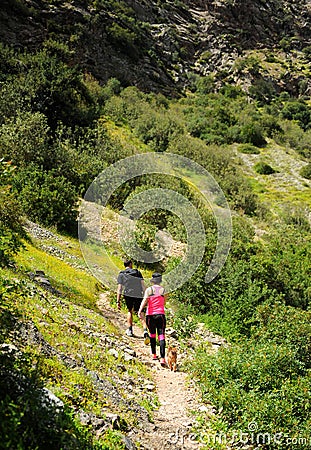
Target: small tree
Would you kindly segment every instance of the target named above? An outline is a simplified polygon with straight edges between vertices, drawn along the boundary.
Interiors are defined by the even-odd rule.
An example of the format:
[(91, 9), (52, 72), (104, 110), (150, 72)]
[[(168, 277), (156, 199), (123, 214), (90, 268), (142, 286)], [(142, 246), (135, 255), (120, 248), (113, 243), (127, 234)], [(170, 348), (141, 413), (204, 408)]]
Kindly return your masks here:
[(20, 201), (25, 213), (33, 220), (48, 226), (55, 226), (60, 230), (72, 231), (75, 229), (77, 213), (77, 205), (78, 197), (74, 186), (65, 177), (58, 175), (55, 170), (45, 172), (33, 166), (30, 167), (19, 172), (14, 180), (14, 188), (19, 194)]
[(12, 166), (10, 162), (5, 162), (2, 158), (0, 161), (0, 265), (7, 265), (15, 254), (16, 254), (22, 245), (22, 239), (26, 237), (26, 233), (23, 227), (23, 222), (20, 205), (14, 196), (11, 191), (11, 187), (9, 184), (12, 174), (15, 168)]

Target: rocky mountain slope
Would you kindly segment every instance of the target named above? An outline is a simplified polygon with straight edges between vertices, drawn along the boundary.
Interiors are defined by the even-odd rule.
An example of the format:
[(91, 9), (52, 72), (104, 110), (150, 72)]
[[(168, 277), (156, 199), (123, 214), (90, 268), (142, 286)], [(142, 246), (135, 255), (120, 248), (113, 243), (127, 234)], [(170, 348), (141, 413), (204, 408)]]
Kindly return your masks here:
[[(2, 0), (0, 11), (0, 41), (18, 48), (37, 49), (47, 38), (66, 42), (73, 52), (71, 58), (73, 63), (77, 63), (103, 83), (115, 76), (125, 85), (135, 85), (144, 91), (155, 91), (173, 95), (189, 85), (194, 74), (205, 75), (213, 74), (220, 84), (224, 82), (236, 83), (246, 87), (253, 82), (271, 83), (275, 90), (285, 89), (296, 95), (309, 91), (309, 62), (302, 50), (309, 47), (311, 35), (311, 3), (307, 1), (264, 0), (172, 1), (142, 1), (128, 0), (119, 2), (76, 0), (68, 2), (61, 0)], [(249, 60), (250, 54), (254, 60)]]

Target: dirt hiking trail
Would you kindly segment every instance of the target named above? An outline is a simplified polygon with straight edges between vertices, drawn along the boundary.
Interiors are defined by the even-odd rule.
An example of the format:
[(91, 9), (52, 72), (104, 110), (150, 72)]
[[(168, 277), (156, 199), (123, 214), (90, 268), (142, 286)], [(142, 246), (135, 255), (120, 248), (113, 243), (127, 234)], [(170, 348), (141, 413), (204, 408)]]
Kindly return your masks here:
[[(191, 411), (198, 411), (200, 407), (198, 396), (193, 384), (189, 383), (188, 377), (186, 373), (177, 368), (176, 373), (167, 368), (163, 368), (158, 361), (151, 361), (151, 355), (150, 346), (145, 346), (142, 337), (143, 331), (141, 327), (135, 324), (133, 326), (134, 337), (129, 339), (129, 343), (135, 351), (138, 358), (144, 363), (151, 367), (155, 389), (160, 405), (158, 409), (154, 413), (154, 422), (151, 430), (145, 431), (141, 430), (139, 434), (129, 435), (133, 441), (140, 442), (140, 449), (151, 450), (190, 450), (201, 449), (204, 447), (195, 440), (195, 435), (191, 429), (192, 425), (195, 420)], [(125, 333), (127, 326), (125, 313), (117, 311), (111, 307), (109, 300), (106, 294), (102, 293), (99, 298), (98, 305), (104, 316), (110, 320), (122, 333)]]

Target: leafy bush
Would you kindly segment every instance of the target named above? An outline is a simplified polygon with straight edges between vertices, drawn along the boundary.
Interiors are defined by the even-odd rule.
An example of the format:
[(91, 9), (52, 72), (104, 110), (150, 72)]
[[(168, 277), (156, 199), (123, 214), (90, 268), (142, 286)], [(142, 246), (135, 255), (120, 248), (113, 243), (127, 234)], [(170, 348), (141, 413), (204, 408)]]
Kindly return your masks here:
[(23, 224), (20, 206), (12, 194), (4, 191), (0, 188), (0, 265), (7, 265), (11, 261), (13, 257), (23, 245), (21, 240), (27, 236), (23, 228)]
[(74, 187), (65, 177), (57, 175), (55, 171), (45, 172), (33, 166), (20, 171), (15, 177), (13, 181), (15, 190), (25, 213), (33, 220), (48, 226), (55, 226), (60, 230), (74, 231), (76, 227), (77, 207), (78, 196)]
[(302, 204), (294, 205), (291, 203), (286, 203), (282, 205), (282, 209), (280, 215), (285, 224), (290, 226), (294, 226), (296, 230), (302, 233), (305, 232), (309, 232), (311, 229), (311, 225), (309, 219), (309, 209)]
[[(215, 85), (215, 81), (213, 76), (208, 76), (206, 77), (197, 77), (195, 82), (195, 86), (196, 90), (199, 94), (208, 94), (214, 91)], [(206, 55), (201, 55), (201, 59), (207, 58), (210, 57), (210, 53), (208, 51)]]
[[(98, 112), (96, 103), (98, 99), (93, 98), (83, 77), (78, 68), (68, 64), (68, 57), (70, 50), (63, 44), (49, 40), (43, 49), (39, 50), (35, 53), (9, 51), (2, 47), (0, 51), (4, 58), (3, 64), (4, 68), (8, 60), (9, 71), (1, 67), (2, 71), (0, 75), (5, 82), (6, 90), (12, 92), (8, 98), (2, 98), (2, 109), (14, 116), (14, 110), (8, 103), (12, 98), (20, 97), (24, 100), (16, 104), (20, 110), (32, 112), (39, 112), (45, 115), (51, 128), (55, 129), (59, 121), (72, 127), (76, 125), (85, 126), (91, 124)], [(15, 97), (12, 94), (15, 90)]]
[(254, 98), (260, 102), (260, 105), (268, 104), (272, 101), (276, 94), (276, 89), (272, 82), (273, 81), (268, 80), (268, 81), (262, 78), (257, 79), (259, 80), (254, 80), (253, 84), (250, 86), (249, 90), (249, 94)]
[(45, 161), (49, 159), (50, 154), (48, 144), (48, 138), (50, 130), (47, 122), (47, 118), (41, 113), (35, 113), (25, 112), (17, 115), (17, 117), (8, 121), (0, 127), (0, 142), (4, 157), (21, 166), (27, 165), (32, 162), (40, 165), (45, 163)]
[(275, 170), (268, 164), (264, 162), (259, 162), (254, 165), (254, 170), (258, 173), (264, 175), (269, 175), (275, 173)]
[[(222, 270), (214, 281), (207, 286), (204, 280), (204, 276), (210, 263), (209, 255), (204, 261), (190, 281), (185, 284), (181, 290), (177, 290), (174, 294), (179, 303), (185, 303), (194, 305), (198, 312), (209, 314), (208, 322), (212, 324), (213, 331), (222, 333), (230, 331), (230, 335), (249, 335), (256, 308), (264, 302), (276, 300), (282, 300), (288, 305), (300, 308), (307, 309), (311, 299), (309, 266), (304, 263), (310, 259), (310, 244), (309, 227), (293, 225), (284, 225), (280, 227), (266, 239), (265, 246), (254, 240), (254, 231), (245, 218), (233, 218), (233, 235), (230, 253)], [(211, 316), (216, 317), (211, 322)]]
[(297, 222), (289, 225), (279, 225), (267, 238), (268, 245), (264, 248), (265, 251), (261, 253), (261, 266), (266, 267), (266, 272), (261, 272), (256, 276), (264, 276), (265, 281), (270, 287), (283, 295), (285, 302), (289, 305), (300, 308), (307, 309), (311, 299), (311, 282), (309, 265), (304, 263), (310, 260), (311, 256), (311, 246), (309, 228), (297, 226)]
[[(273, 436), (278, 432), (283, 445), (288, 437), (304, 436), (309, 443), (310, 437), (310, 379), (309, 375), (311, 334), (310, 314), (279, 304), (272, 304), (268, 302), (259, 307), (257, 311), (257, 323), (253, 327), (251, 337), (221, 350), (215, 355), (207, 354), (204, 344), (197, 352), (196, 358), (191, 361), (191, 371), (200, 381), (204, 399), (214, 405), (221, 416), (221, 429), (226, 431), (228, 439), (238, 430), (247, 442), (251, 444), (252, 435), (249, 427), (251, 423), (256, 423), (258, 433), (267, 433), (272, 437), (269, 445), (263, 448), (280, 449), (279, 444), (273, 441)], [(286, 447), (292, 449), (297, 448), (297, 444)]]
[(261, 62), (257, 55), (249, 55), (247, 56), (242, 58), (238, 58), (235, 62), (234, 66), (234, 70), (240, 73), (245, 71), (254, 74), (258, 74), (260, 68)]
[(23, 227), (23, 218), (20, 205), (14, 196), (11, 191), (11, 186), (6, 183), (10, 183), (14, 168), (11, 164), (0, 159), (0, 265), (7, 265), (22, 246), (22, 240), (27, 237), (26, 233)]
[(242, 144), (238, 146), (238, 151), (242, 153), (249, 154), (260, 154), (260, 150), (258, 148), (251, 144)]
[(201, 139), (208, 144), (215, 144), (219, 145), (227, 143), (232, 143), (232, 137), (230, 133), (230, 128), (236, 124), (237, 119), (231, 112), (227, 104), (229, 100), (225, 97), (220, 97), (216, 99), (212, 97), (208, 103), (205, 99), (203, 106), (199, 103), (195, 108), (191, 107), (186, 111), (187, 123), (187, 129), (192, 136)]
[(196, 313), (195, 308), (190, 305), (180, 304), (175, 305), (175, 310), (171, 317), (171, 321), (172, 327), (177, 331), (179, 338), (185, 338), (190, 336), (196, 330), (197, 326)]
[(227, 147), (220, 147), (213, 145), (207, 145), (199, 139), (188, 135), (181, 135), (172, 140), (168, 148), (169, 152), (183, 155), (195, 161), (206, 169), (216, 180), (219, 184), (232, 208), (243, 211), (247, 214), (252, 215), (256, 213), (258, 205), (258, 201), (256, 196), (253, 192), (248, 180), (246, 180), (242, 172), (232, 164), (233, 154)]
[(122, 50), (128, 52), (132, 58), (138, 58), (139, 54), (139, 47), (137, 46), (138, 42), (136, 33), (128, 29), (121, 26), (117, 23), (113, 23), (108, 29), (109, 36), (112, 42), (119, 45)]
[(266, 145), (266, 140), (264, 136), (264, 131), (262, 126), (256, 121), (252, 121), (248, 123), (247, 123), (241, 127), (239, 135), (239, 142), (246, 143), (250, 143), (258, 147), (262, 147)]
[(141, 221), (137, 221), (136, 225), (136, 229), (134, 235), (135, 241), (139, 247), (143, 250), (147, 252), (151, 252), (154, 248), (155, 239), (155, 235), (157, 230), (156, 226)]
[(108, 99), (115, 95), (116, 95), (120, 94), (121, 90), (121, 85), (120, 81), (115, 78), (110, 78), (105, 85), (102, 90), (103, 97), (107, 100)]
[(300, 173), (301, 176), (305, 178), (310, 180), (311, 178), (311, 163), (310, 163), (306, 165), (301, 168), (299, 173)]
[(276, 142), (282, 145), (286, 145), (291, 148), (295, 149), (298, 153), (304, 157), (309, 159), (311, 156), (311, 130), (303, 131), (300, 126), (295, 122), (285, 120), (281, 122), (282, 131), (280, 132), (277, 131), (273, 136)]
[(206, 288), (208, 299), (208, 307), (207, 309), (209, 316), (214, 315), (218, 317), (218, 321), (213, 321), (213, 330), (219, 333), (223, 333), (225, 329), (230, 330), (230, 336), (248, 335), (251, 325), (253, 316), (257, 306), (266, 301), (277, 297), (278, 295), (266, 282), (256, 275), (256, 271), (261, 269), (261, 267), (256, 267), (256, 263), (251, 257), (251, 261), (243, 260), (238, 260), (229, 257), (224, 268), (216, 281)]
[(292, 101), (285, 102), (283, 107), (281, 111), (281, 116), (285, 119), (292, 120), (296, 120), (302, 129), (306, 130), (309, 126), (311, 118), (311, 111), (309, 106), (305, 102), (301, 101), (292, 100)]
[(166, 151), (171, 140), (178, 135), (182, 134), (183, 128), (179, 120), (173, 117), (171, 113), (161, 113), (153, 112), (150, 110), (136, 120), (135, 127), (137, 133), (144, 143), (148, 144), (155, 152), (162, 152)]

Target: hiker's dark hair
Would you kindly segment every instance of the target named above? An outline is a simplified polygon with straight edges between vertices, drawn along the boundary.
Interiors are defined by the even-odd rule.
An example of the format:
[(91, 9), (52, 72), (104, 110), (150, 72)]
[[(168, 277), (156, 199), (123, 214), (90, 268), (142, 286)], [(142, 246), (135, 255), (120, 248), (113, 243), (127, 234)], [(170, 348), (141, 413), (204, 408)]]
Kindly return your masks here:
[(124, 262), (124, 266), (127, 267), (128, 267), (132, 264), (132, 260), (125, 260)]

